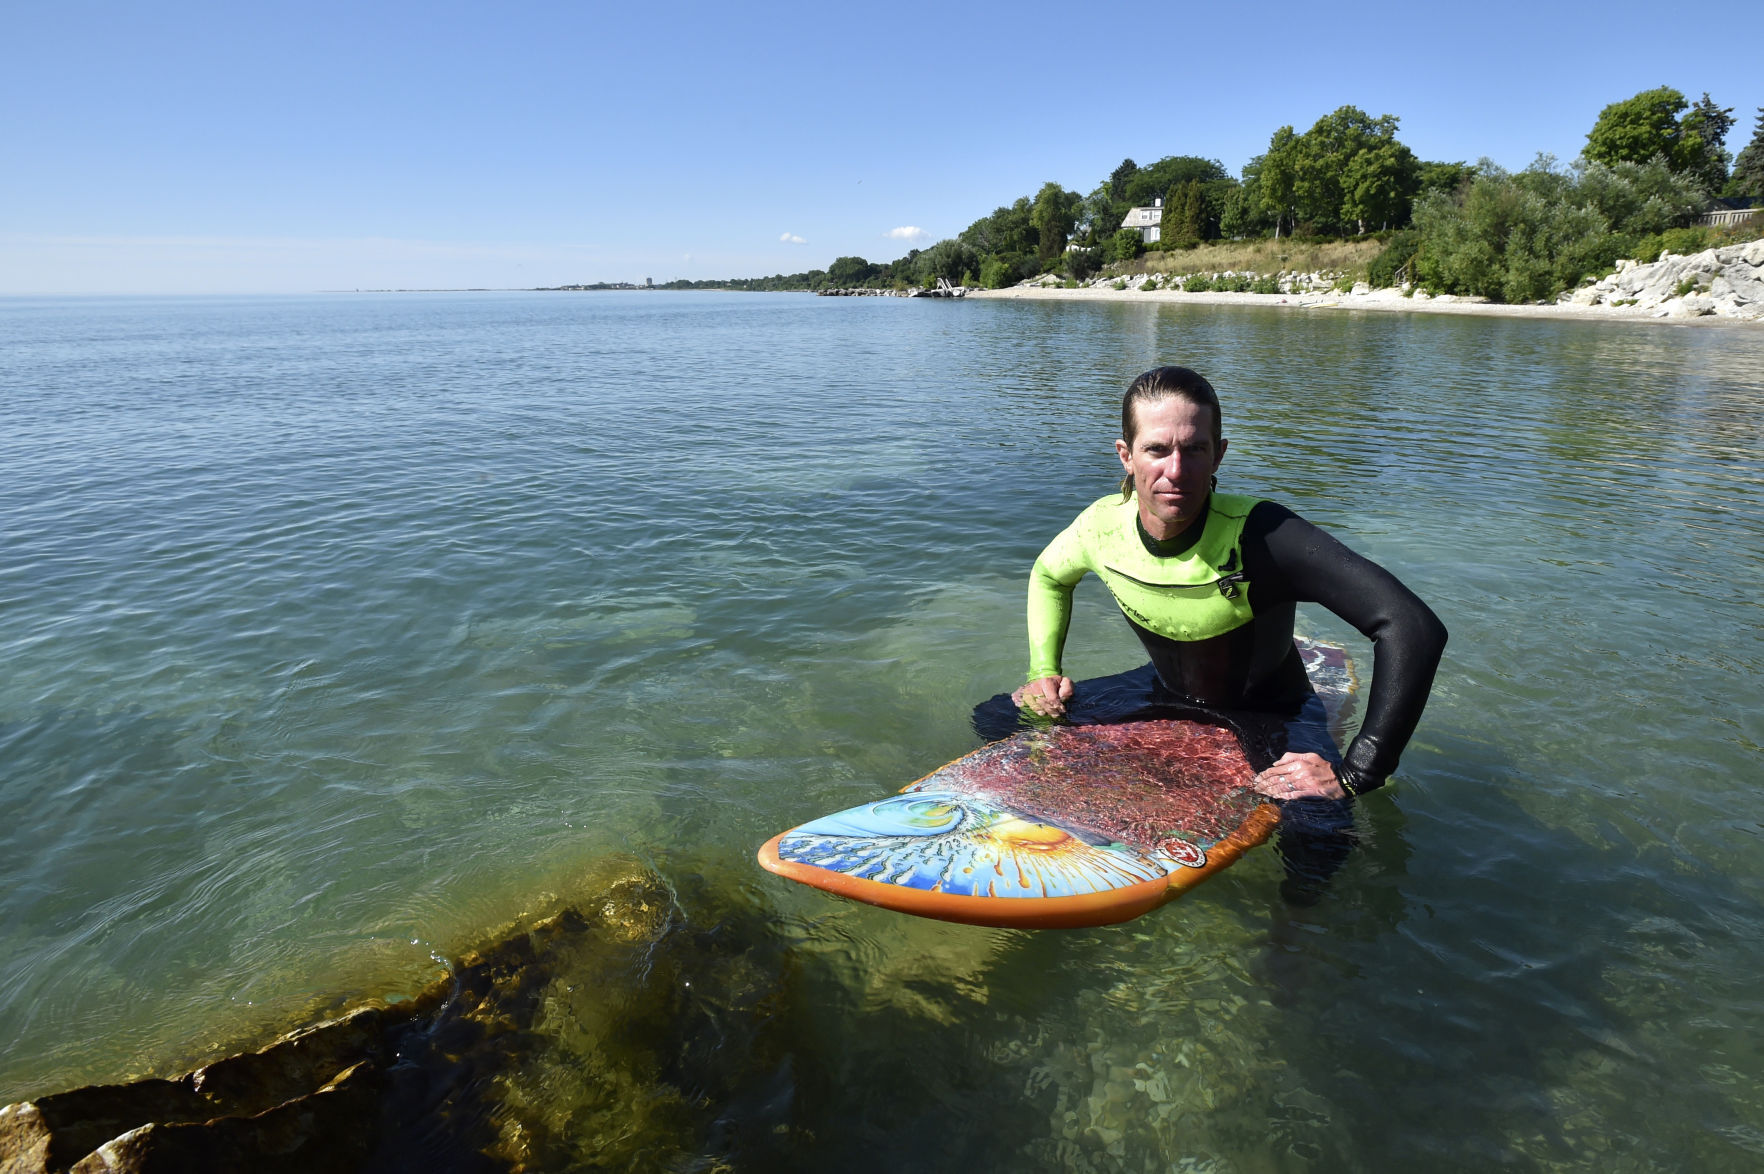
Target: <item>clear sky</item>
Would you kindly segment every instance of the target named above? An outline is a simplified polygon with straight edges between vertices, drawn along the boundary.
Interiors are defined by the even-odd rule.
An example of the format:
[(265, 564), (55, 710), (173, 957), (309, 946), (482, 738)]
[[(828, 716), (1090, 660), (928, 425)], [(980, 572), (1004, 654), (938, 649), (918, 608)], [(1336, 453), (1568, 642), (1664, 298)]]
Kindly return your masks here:
[(1302, 129), (1341, 104), (1401, 118), (1400, 136), (1421, 158), (1526, 165), (1539, 151), (1573, 159), (1602, 106), (1662, 84), (1736, 108), (1730, 151), (1748, 141), (1764, 92), (1755, 36), (1712, 19), (1670, 16), (1657, 3), (1259, 4), (908, 3), (374, 2), (10, 0), (0, 53), (0, 293), (274, 292), (364, 288), (523, 287), (597, 281), (752, 276), (824, 267), (839, 254), (886, 260), (946, 235), (1050, 180), (1088, 193), (1126, 156), (1145, 164), (1170, 153), (1218, 158), (1234, 175), (1281, 124)]

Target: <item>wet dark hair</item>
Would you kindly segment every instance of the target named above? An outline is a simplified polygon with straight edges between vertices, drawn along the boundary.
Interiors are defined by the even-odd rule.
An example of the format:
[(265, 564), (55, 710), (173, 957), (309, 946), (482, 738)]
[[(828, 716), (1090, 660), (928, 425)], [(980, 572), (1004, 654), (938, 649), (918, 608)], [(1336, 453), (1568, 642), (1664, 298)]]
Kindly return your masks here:
[[(1191, 369), (1179, 366), (1161, 366), (1141, 374), (1129, 386), (1122, 400), (1122, 438), (1131, 450), (1136, 439), (1137, 427), (1136, 408), (1139, 403), (1174, 397), (1211, 409), (1213, 418), (1213, 437), (1216, 445), (1222, 438), (1222, 412), (1216, 391), (1205, 378)], [(1123, 476), (1121, 487), (1124, 499), (1133, 495), (1132, 476)]]

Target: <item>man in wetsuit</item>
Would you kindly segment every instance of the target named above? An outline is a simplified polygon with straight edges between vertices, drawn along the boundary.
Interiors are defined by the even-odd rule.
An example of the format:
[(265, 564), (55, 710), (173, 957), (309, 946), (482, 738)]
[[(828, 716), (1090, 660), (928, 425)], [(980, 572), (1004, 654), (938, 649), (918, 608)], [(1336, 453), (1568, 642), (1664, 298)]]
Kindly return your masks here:
[[(1101, 576), (1150, 655), (1157, 690), (1169, 701), (1201, 708), (1264, 713), (1288, 719), (1286, 752), (1256, 778), (1256, 789), (1276, 799), (1330, 806), (1380, 786), (1393, 772), (1422, 712), (1446, 639), (1445, 628), (1425, 604), (1390, 574), (1277, 503), (1215, 491), (1216, 474), (1226, 450), (1218, 398), (1207, 380), (1185, 367), (1159, 367), (1135, 379), (1123, 399), (1122, 436), (1115, 444), (1126, 473), (1121, 490), (1092, 504), (1041, 553), (1033, 568), (1029, 591), (1030, 680), (1010, 699), (1045, 716), (1064, 715), (1076, 689), (1060, 665), (1074, 587), (1087, 571)], [(1358, 629), (1374, 646), (1373, 679), (1361, 729), (1343, 756), (1328, 738), (1292, 734), (1307, 726), (1322, 731), (1321, 712), (1293, 643), (1295, 604), (1317, 602)]]

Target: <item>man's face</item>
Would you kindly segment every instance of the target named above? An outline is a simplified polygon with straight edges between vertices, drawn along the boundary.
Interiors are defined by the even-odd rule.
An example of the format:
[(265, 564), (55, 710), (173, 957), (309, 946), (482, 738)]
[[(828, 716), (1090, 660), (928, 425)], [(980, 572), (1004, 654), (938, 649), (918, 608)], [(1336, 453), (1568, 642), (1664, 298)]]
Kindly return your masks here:
[(1201, 515), (1211, 488), (1211, 479), (1223, 460), (1226, 444), (1222, 438), (1215, 441), (1213, 410), (1174, 395), (1134, 405), (1137, 433), (1131, 449), (1123, 439), (1116, 442), (1118, 454), (1133, 483), (1142, 524), (1150, 536), (1163, 541), (1174, 537)]

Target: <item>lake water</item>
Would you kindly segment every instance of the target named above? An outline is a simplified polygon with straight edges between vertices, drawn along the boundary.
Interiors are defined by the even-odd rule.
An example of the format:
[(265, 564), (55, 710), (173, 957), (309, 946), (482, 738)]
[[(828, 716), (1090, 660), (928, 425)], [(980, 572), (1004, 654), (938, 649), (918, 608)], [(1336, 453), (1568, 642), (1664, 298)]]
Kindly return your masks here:
[[(350, 998), (409, 994), (496, 927), (543, 905), (589, 897), (595, 869), (613, 858), (652, 866), (757, 974), (777, 1033), (747, 1099), (706, 1108), (722, 1129), (679, 1140), (670, 1169), (728, 1168), (1197, 1170), (1743, 1170), (1764, 1167), (1764, 853), (1761, 839), (1764, 331), (1175, 306), (614, 293), (3, 301), (0, 314), (0, 1101), (188, 1065)], [(937, 925), (838, 901), (761, 873), (752, 850), (784, 826), (883, 794), (974, 747), (969, 707), (1022, 679), (1024, 575), (1043, 542), (1114, 482), (1119, 393), (1133, 374), (1164, 361), (1196, 366), (1221, 390), (1231, 447), (1221, 486), (1279, 498), (1399, 573), (1450, 626), (1453, 642), (1398, 781), (1357, 805), (1362, 844), (1319, 905), (1287, 908), (1267, 847), (1173, 906), (1119, 928), (1039, 934)], [(1137, 664), (1137, 645), (1098, 587), (1085, 585), (1066, 663), (1081, 677)], [(735, 1029), (698, 1051), (732, 1074), (759, 1064)], [(1331, 616), (1301, 608), (1302, 626), (1370, 652)], [(534, 1061), (535, 1082), (567, 1088), (565, 1055)], [(705, 1023), (755, 1013), (718, 1004)]]

